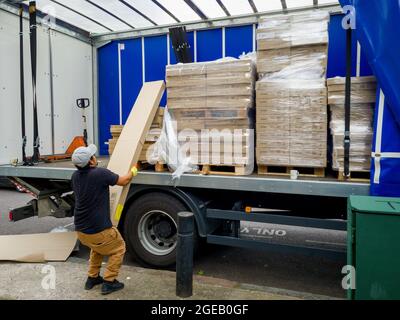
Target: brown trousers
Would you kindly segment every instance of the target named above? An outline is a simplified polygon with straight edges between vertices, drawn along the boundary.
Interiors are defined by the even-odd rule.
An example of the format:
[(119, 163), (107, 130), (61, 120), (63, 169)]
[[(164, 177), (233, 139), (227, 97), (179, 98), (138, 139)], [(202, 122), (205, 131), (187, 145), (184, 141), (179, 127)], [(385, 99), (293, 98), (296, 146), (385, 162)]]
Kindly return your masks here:
[(125, 243), (120, 233), (116, 227), (111, 227), (113, 228), (106, 229), (101, 232), (94, 234), (86, 234), (81, 232), (77, 232), (80, 242), (91, 249), (89, 264), (89, 269), (88, 273), (89, 277), (96, 277), (99, 275), (104, 255), (109, 257), (105, 272), (104, 273), (104, 280), (109, 281), (113, 281), (117, 278), (126, 250)]

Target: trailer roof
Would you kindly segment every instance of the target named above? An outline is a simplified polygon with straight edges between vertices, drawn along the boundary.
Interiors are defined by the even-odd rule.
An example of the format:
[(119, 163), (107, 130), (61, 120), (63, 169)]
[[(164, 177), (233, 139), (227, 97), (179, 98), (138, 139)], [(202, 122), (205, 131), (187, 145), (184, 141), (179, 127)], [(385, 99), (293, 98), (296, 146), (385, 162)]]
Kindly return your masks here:
[[(112, 32), (118, 32), (151, 27), (200, 21), (208, 21), (213, 19), (231, 17), (248, 14), (258, 14), (302, 8), (311, 8), (323, 5), (339, 5), (339, 0), (36, 0), (37, 9), (48, 16), (56, 18), (93, 34), (102, 34)], [(30, 1), (22, 1), (27, 5)]]

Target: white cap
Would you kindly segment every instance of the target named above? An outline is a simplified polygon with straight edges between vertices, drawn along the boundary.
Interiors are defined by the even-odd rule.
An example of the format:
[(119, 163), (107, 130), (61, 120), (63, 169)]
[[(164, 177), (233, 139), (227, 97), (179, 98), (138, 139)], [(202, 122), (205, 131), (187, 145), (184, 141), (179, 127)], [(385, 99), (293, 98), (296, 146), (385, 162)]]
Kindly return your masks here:
[(75, 150), (72, 155), (72, 163), (77, 166), (82, 168), (86, 166), (89, 162), (92, 156), (96, 154), (97, 150), (97, 147), (93, 144), (91, 144), (87, 147), (80, 147)]

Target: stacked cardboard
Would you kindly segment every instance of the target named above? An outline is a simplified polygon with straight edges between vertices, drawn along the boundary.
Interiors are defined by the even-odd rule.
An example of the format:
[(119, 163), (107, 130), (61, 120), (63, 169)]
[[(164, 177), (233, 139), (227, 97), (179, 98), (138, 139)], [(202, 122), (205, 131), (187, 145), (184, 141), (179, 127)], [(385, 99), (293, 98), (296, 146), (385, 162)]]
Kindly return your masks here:
[(260, 78), (271, 73), (278, 72), (286, 67), (297, 64), (316, 64), (323, 69), (326, 70), (328, 35), (328, 26), (327, 22), (329, 17), (327, 13), (318, 11), (298, 14), (282, 15), (260, 19), (257, 31), (257, 68)]
[[(351, 92), (350, 131), (350, 137), (351, 141), (350, 148), (350, 171), (355, 172), (370, 171), (371, 145), (373, 130), (373, 119), (376, 96), (376, 82), (374, 77), (357, 77), (352, 79)], [(344, 172), (344, 127), (345, 83), (345, 78), (337, 77), (328, 79), (328, 102), (331, 114), (330, 129), (333, 138), (332, 161), (332, 165), (333, 169)]]
[[(143, 162), (147, 162), (147, 152), (151, 146), (155, 143), (161, 134), (162, 127), (163, 123), (164, 108), (159, 107), (157, 111), (156, 115), (151, 125), (149, 132), (147, 133), (145, 142), (142, 148), (141, 155), (140, 153), (139, 161)], [(109, 139), (108, 144), (109, 154), (111, 155), (114, 149), (123, 128), (123, 125), (110, 125), (110, 132), (112, 136), (112, 139)]]
[(211, 62), (169, 65), (166, 69), (166, 76), (169, 112), (176, 123), (179, 141), (185, 142), (192, 164), (233, 165), (248, 165), (253, 166), (254, 159), (252, 135), (250, 129), (254, 129), (254, 88), (255, 68), (251, 59), (239, 59), (227, 58)]
[(327, 105), (326, 74), (328, 35), (328, 23), (329, 15), (324, 12), (309, 12), (299, 14), (281, 15), (266, 19), (261, 19), (257, 33), (258, 48), (257, 55), (257, 67), (260, 79), (256, 84), (257, 105), (256, 128), (256, 156), (258, 167), (265, 166), (309, 167), (320, 168), (326, 167), (327, 139)]

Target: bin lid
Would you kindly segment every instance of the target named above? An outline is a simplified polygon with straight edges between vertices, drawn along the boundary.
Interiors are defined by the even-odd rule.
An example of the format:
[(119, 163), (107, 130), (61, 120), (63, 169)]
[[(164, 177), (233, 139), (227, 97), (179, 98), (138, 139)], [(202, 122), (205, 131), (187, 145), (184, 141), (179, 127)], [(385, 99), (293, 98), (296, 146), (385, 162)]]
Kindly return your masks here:
[(400, 215), (400, 198), (377, 197), (365, 196), (350, 196), (349, 201), (351, 208), (355, 211), (366, 213), (386, 214), (391, 215)]

